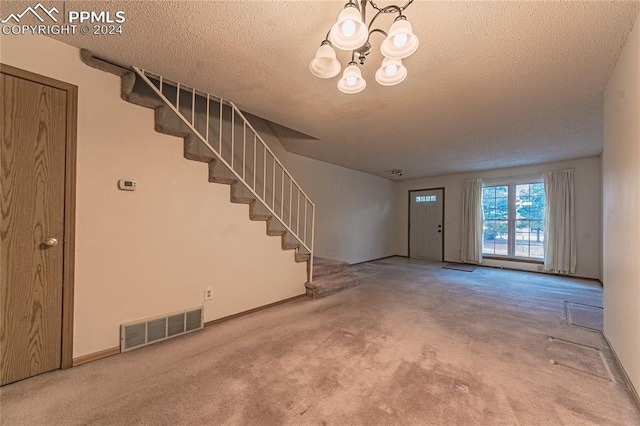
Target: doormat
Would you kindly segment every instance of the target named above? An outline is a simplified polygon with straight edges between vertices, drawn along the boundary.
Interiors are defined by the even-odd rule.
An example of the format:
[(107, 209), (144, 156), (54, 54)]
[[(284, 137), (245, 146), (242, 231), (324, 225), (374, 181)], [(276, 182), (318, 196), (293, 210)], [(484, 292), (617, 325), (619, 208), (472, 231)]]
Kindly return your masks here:
[(454, 263), (448, 263), (442, 268), (447, 269), (456, 270), (460, 271), (469, 272), (473, 272), (476, 268), (476, 266), (468, 264)]
[(603, 308), (597, 306), (584, 304), (575, 302), (565, 301), (565, 308), (566, 322), (570, 325), (597, 331), (603, 331)]
[(600, 349), (561, 339), (549, 337), (549, 343), (547, 349), (551, 364), (557, 365), (575, 370), (611, 381), (615, 383), (616, 381), (612, 373), (602, 352)]

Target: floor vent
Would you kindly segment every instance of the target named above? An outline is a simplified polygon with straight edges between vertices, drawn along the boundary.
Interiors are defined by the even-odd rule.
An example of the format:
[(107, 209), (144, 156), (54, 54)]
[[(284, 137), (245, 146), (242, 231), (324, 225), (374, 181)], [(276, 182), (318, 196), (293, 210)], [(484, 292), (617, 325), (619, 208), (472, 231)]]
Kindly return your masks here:
[(154, 317), (127, 323), (121, 325), (121, 351), (124, 352), (194, 331), (196, 331), (203, 328), (203, 306), (184, 311), (173, 313), (161, 316)]

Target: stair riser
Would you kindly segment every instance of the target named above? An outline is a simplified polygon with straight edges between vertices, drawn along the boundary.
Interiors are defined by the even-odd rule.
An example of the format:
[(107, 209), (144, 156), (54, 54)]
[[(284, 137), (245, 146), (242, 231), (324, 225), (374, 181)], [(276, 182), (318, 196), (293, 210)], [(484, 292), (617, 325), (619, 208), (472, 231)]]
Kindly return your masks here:
[(343, 272), (347, 269), (348, 265), (314, 266), (314, 274), (313, 276), (317, 278)]
[(306, 288), (306, 295), (314, 299), (316, 299), (328, 296), (357, 286), (360, 284), (358, 280), (354, 280), (353, 282), (349, 283), (344, 283), (338, 286), (333, 287), (325, 289), (321, 289), (317, 288), (314, 289)]
[(219, 183), (231, 185), (237, 182), (237, 180), (219, 161), (215, 160), (215, 161), (209, 163), (209, 182), (215, 183)]
[(307, 295), (315, 299), (316, 298), (324, 297), (337, 292), (357, 286), (360, 282), (358, 277), (352, 273), (348, 272), (343, 273), (338, 273), (325, 276), (318, 278), (314, 277), (313, 282), (309, 282), (305, 284)]
[(268, 215), (251, 215), (250, 213), (250, 220), (255, 221), (266, 221), (270, 219), (272, 217)]

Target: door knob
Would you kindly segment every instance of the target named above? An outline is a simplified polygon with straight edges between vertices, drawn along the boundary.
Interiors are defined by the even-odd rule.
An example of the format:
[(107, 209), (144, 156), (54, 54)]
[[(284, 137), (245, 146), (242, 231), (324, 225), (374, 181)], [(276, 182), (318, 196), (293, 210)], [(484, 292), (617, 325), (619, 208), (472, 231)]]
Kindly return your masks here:
[(46, 238), (43, 242), (44, 245), (48, 247), (52, 247), (57, 245), (58, 244), (58, 240), (55, 238)]

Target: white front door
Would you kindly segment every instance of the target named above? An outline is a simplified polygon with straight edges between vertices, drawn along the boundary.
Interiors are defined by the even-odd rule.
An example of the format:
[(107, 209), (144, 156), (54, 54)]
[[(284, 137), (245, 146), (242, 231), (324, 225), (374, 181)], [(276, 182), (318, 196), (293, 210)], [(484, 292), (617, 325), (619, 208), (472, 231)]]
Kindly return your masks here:
[(410, 201), (409, 242), (409, 257), (413, 258), (439, 261), (443, 261), (442, 243), (443, 241), (443, 219), (444, 193), (443, 189), (433, 189), (435, 190), (413, 191), (409, 192)]

